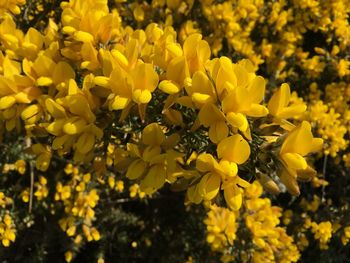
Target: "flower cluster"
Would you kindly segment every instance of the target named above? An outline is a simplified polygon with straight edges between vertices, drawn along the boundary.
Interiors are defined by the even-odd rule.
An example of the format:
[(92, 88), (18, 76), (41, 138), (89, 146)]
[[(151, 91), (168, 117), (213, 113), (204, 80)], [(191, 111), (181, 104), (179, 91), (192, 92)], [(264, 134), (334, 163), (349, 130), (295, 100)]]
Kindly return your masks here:
[(9, 212), (6, 208), (12, 204), (13, 200), (10, 198), (5, 196), (4, 192), (0, 192), (0, 208), (1, 206), (0, 215), (0, 239), (3, 246), (6, 247), (10, 246), (11, 242), (15, 242), (16, 236), (16, 231), (14, 222)]
[[(263, 187), (256, 181), (246, 189), (246, 207), (241, 215), (236, 215), (228, 209), (214, 206), (211, 207), (204, 222), (207, 226), (207, 241), (213, 250), (219, 251), (223, 254), (222, 259), (226, 259), (230, 258), (230, 260), (239, 259), (244, 262), (251, 256), (254, 262), (297, 262), (300, 256), (299, 251), (292, 237), (287, 234), (285, 228), (280, 226), (281, 208), (271, 205), (271, 201), (267, 198), (262, 198)], [(237, 246), (241, 251), (230, 252), (231, 246), (234, 250)], [(244, 238), (247, 234), (249, 232), (249, 239)], [(241, 218), (244, 220), (237, 220)]]
[(232, 246), (234, 241), (236, 238), (237, 225), (236, 221), (236, 217), (235, 213), (226, 208), (215, 206), (217, 205), (211, 205), (209, 213), (208, 211), (207, 217), (204, 221), (207, 227), (207, 242), (211, 245), (211, 249), (221, 251), (230, 245)]
[[(150, 215), (148, 209), (139, 208), (166, 198), (179, 198), (189, 212), (210, 208), (205, 219), (207, 242), (213, 251), (220, 255), (223, 262), (236, 260), (259, 262), (296, 262), (311, 241), (318, 241), (320, 249), (327, 250), (332, 237), (339, 236), (344, 246), (349, 242), (348, 220), (342, 213), (349, 208), (346, 198), (338, 198), (334, 191), (325, 192), (325, 187), (332, 187), (332, 175), (327, 175), (327, 163), (350, 165), (347, 149), (350, 129), (349, 88), (347, 81), (350, 74), (349, 46), (348, 1), (266, 1), (160, 0), (146, 1), (68, 0), (50, 4), (40, 1), (7, 0), (0, 4), (0, 114), (1, 170), (5, 174), (0, 179), (0, 236), (3, 246), (7, 247), (38, 222), (48, 220), (63, 233), (65, 260), (71, 262), (91, 242), (98, 242), (98, 261), (102, 260), (108, 243), (112, 243), (118, 224), (134, 225), (146, 235), (137, 241), (137, 232), (118, 238), (136, 250), (143, 242), (147, 248), (153, 246), (148, 236), (156, 235), (160, 231), (157, 225), (146, 231)], [(346, 184), (347, 176), (342, 177), (336, 185)], [(334, 218), (325, 216), (322, 210), (330, 211)], [(324, 158), (313, 158), (313, 152)], [(313, 37), (321, 41), (314, 44)]]

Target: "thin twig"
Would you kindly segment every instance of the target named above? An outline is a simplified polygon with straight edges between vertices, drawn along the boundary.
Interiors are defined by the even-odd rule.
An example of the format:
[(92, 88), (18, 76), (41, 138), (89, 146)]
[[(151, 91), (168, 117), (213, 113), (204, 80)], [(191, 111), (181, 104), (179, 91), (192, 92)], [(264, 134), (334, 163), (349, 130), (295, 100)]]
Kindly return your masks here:
[(29, 213), (31, 213), (33, 201), (33, 196), (34, 180), (34, 173), (33, 162), (30, 162), (30, 191), (29, 208)]
[[(31, 161), (29, 162), (30, 168), (30, 189), (29, 206), (29, 213), (31, 213), (32, 209), (33, 201), (33, 197), (34, 179), (34, 172), (33, 161)], [(32, 143), (30, 136), (25, 138), (25, 143), (27, 148), (31, 147)]]
[[(327, 167), (328, 155), (326, 155), (324, 156), (323, 167), (322, 171), (323, 175), (323, 178), (326, 179), (326, 171)], [(321, 197), (322, 202), (324, 201), (325, 191), (325, 185), (323, 185), (322, 188), (322, 199)]]

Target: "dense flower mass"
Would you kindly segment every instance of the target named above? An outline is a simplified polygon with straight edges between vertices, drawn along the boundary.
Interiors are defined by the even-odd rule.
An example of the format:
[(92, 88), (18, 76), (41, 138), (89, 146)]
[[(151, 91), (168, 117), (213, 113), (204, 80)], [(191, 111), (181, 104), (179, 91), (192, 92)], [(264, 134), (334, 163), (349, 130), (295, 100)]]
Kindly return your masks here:
[[(33, 235), (37, 260), (47, 260), (57, 254), (48, 252), (52, 246), (60, 246), (57, 256), (67, 261), (85, 260), (89, 255), (101, 263), (117, 254), (125, 261), (152, 255), (163, 245), (161, 240), (174, 233), (174, 229), (162, 230), (164, 225), (180, 227), (179, 242), (187, 249), (182, 262), (201, 262), (207, 257), (220, 258), (222, 262), (295, 262), (312, 256), (315, 250), (332, 251), (333, 238), (339, 250), (346, 249), (349, 239), (348, 198), (337, 192), (336, 187), (345, 186), (344, 195), (348, 194), (346, 171), (336, 178), (326, 165), (350, 167), (350, 159), (347, 150), (350, 129), (349, 42), (350, 27), (348, 21), (350, 4), (347, 0), (327, 1), (192, 1), (162, 0), (144, 1), (103, 0), (35, 1), (4, 0), (0, 5), (0, 167), (0, 259), (9, 260), (5, 251), (22, 249), (27, 236)], [(173, 199), (181, 205), (181, 213), (196, 219), (194, 224), (182, 217), (167, 219), (171, 215), (159, 215), (162, 206)], [(35, 232), (48, 231), (48, 237), (54, 233), (58, 238), (35, 241)], [(189, 233), (195, 229), (203, 234)]]

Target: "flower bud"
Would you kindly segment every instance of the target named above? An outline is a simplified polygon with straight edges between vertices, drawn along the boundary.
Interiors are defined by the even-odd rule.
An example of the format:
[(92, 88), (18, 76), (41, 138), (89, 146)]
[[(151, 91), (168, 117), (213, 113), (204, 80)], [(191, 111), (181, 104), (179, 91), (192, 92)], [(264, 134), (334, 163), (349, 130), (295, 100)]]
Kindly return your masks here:
[(265, 190), (272, 194), (279, 194), (280, 192), (280, 190), (278, 186), (270, 177), (265, 174), (260, 173), (259, 181)]

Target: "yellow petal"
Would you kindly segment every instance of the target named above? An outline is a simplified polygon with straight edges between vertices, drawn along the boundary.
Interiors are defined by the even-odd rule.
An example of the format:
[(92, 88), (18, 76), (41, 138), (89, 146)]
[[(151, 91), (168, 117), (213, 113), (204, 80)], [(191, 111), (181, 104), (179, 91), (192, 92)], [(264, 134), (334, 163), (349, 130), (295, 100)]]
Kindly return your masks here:
[[(233, 71), (237, 77), (237, 86), (244, 87), (244, 89), (247, 85), (249, 80), (249, 75), (246, 69), (242, 66), (238, 64), (233, 64)], [(257, 95), (259, 94), (254, 94)]]
[(95, 137), (93, 134), (84, 132), (86, 133), (81, 134), (75, 146), (80, 153), (85, 154), (92, 150), (94, 146), (95, 142)]
[(245, 180), (238, 176), (235, 178), (235, 180), (236, 184), (244, 188), (246, 188), (250, 186), (251, 184)]
[(58, 136), (62, 135), (63, 127), (66, 121), (66, 119), (57, 119), (49, 124), (46, 128), (46, 129), (49, 133), (53, 135)]
[(143, 90), (147, 90), (150, 92), (154, 91), (158, 84), (159, 78), (153, 67), (153, 65), (146, 63), (142, 63), (144, 64), (139, 64), (131, 73), (132, 77), (134, 81), (134, 89), (136, 90), (140, 89)]
[(288, 84), (284, 83), (283, 83), (279, 89), (275, 92), (271, 98), (268, 103), (268, 108), (271, 115), (276, 116), (280, 113), (282, 109), (288, 105), (290, 98), (290, 88)]
[(317, 175), (317, 171), (312, 168), (313, 167), (308, 166), (306, 169), (302, 170), (297, 170), (297, 180), (302, 181), (309, 181)]
[[(15, 82), (9, 79), (4, 77), (5, 76), (0, 75), (0, 96), (10, 95), (10, 94), (18, 92)], [(23, 64), (25, 60), (26, 61), (24, 58), (23, 62)]]
[(300, 154), (301, 156), (305, 156), (313, 150), (313, 142), (316, 142), (317, 146), (316, 148), (319, 147), (321, 141), (320, 140), (314, 141), (312, 140), (314, 139), (311, 131), (311, 125), (307, 121), (303, 121), (300, 125), (293, 129), (288, 135), (284, 141), (282, 145), (280, 153), (282, 154), (287, 152)]
[(161, 152), (161, 148), (158, 146), (147, 146), (144, 150), (142, 154), (142, 156), (143, 160), (147, 162), (152, 163), (152, 159), (156, 158), (155, 157), (159, 156)]
[(111, 51), (112, 56), (117, 60), (121, 67), (122, 66), (123, 68), (127, 68), (129, 63), (126, 57), (119, 51), (115, 49)]
[(130, 165), (127, 171), (126, 176), (128, 178), (132, 180), (139, 178), (145, 173), (147, 167), (147, 163), (140, 159), (136, 159), (138, 160), (133, 161)]
[(13, 78), (13, 76), (22, 74), (21, 73), (21, 68), (19, 63), (15, 61), (10, 59), (6, 56), (3, 60), (3, 66), (2, 64), (3, 70), (3, 75), (6, 77), (11, 78), (9, 79)]
[(195, 72), (192, 78), (192, 85), (190, 90), (188, 90), (189, 96), (190, 94), (195, 92), (200, 94), (204, 94), (208, 95), (213, 98), (213, 101), (216, 101), (216, 95), (214, 87), (212, 83), (208, 77), (205, 73), (201, 71), (196, 71), (198, 72)]
[(44, 146), (44, 145), (37, 143), (38, 144), (33, 144), (31, 147), (32, 150), (34, 154), (38, 155), (42, 153), (47, 152), (47, 150)]
[(178, 125), (183, 126), (183, 120), (181, 112), (177, 110), (171, 109), (167, 109), (169, 110), (164, 110), (163, 113), (164, 115), (170, 123), (174, 125)]
[(66, 34), (70, 35), (76, 31), (76, 29), (74, 27), (70, 26), (64, 26), (62, 29), (62, 33), (65, 34)]
[(159, 165), (155, 165), (151, 167), (149, 171), (146, 175), (144, 179), (141, 181), (140, 186), (141, 191), (145, 192), (147, 194), (151, 194), (158, 190), (159, 189), (164, 185), (166, 177), (166, 170), (164, 165), (160, 164)]
[(207, 103), (213, 103), (215, 102), (213, 98), (213, 97), (209, 96), (211, 95), (205, 94), (194, 92), (191, 97), (194, 103), (195, 103), (200, 106), (197, 107), (199, 107)]
[(199, 120), (202, 125), (207, 126), (207, 127), (212, 125), (213, 124), (218, 121), (225, 121), (225, 118), (223, 113), (219, 110), (217, 106), (210, 103), (206, 104), (201, 108), (201, 109), (198, 115)]
[(184, 43), (183, 48), (185, 56), (190, 58), (198, 56), (197, 55), (197, 51), (199, 40), (200, 42), (202, 38), (201, 34), (196, 33), (191, 35), (187, 38), (186, 39)]
[(127, 150), (131, 157), (140, 157), (141, 159), (141, 155), (140, 150), (136, 144), (128, 143), (127, 144)]
[(187, 196), (190, 202), (197, 204), (199, 204), (202, 200), (203, 199), (202, 196), (199, 191), (199, 187), (197, 183), (196, 185), (189, 187), (187, 191)]
[(237, 175), (238, 169), (237, 164), (233, 162), (230, 162), (226, 160), (221, 160), (219, 163), (221, 170), (229, 177), (233, 177)]
[(38, 99), (41, 94), (41, 92), (39, 88), (34, 86), (32, 87), (28, 87), (19, 92), (15, 95), (15, 98), (18, 103), (31, 103), (33, 99)]
[(67, 63), (63, 61), (61, 61), (57, 63), (53, 72), (52, 79), (53, 81), (56, 85), (66, 81), (70, 79), (75, 79), (75, 72), (71, 66)]
[(218, 165), (217, 162), (211, 154), (203, 153), (199, 155), (196, 161), (196, 169), (201, 172), (215, 171), (214, 170), (217, 165)]
[(87, 42), (93, 42), (94, 40), (94, 38), (90, 33), (82, 31), (78, 31), (74, 32), (74, 38), (76, 41)]
[(31, 105), (27, 107), (22, 111), (21, 116), (22, 120), (26, 120), (40, 113), (41, 112), (41, 108), (38, 104), (34, 104), (32, 105)]
[(113, 110), (118, 110), (125, 109), (129, 103), (131, 99), (119, 96), (115, 96), (110, 103), (110, 109)]
[(66, 112), (64, 108), (53, 100), (54, 99), (49, 98), (45, 100), (45, 105), (48, 112), (55, 118), (65, 118), (66, 116)]
[(6, 130), (9, 132), (13, 130), (16, 126), (17, 125), (19, 124), (17, 119), (16, 118), (12, 118), (14, 119), (7, 120), (5, 126), (6, 126)]
[(237, 87), (237, 77), (233, 71), (232, 67), (232, 63), (230, 59), (226, 57), (222, 57), (219, 59), (220, 65), (220, 69), (219, 67), (216, 79), (216, 88), (219, 95), (219, 97), (221, 97), (223, 92), (225, 89), (225, 83), (228, 82), (233, 88)]
[(248, 124), (249, 126), (246, 116), (241, 113), (239, 113), (229, 112), (226, 116), (227, 120), (232, 126), (237, 128), (242, 131), (246, 131), (248, 128)]
[(261, 117), (265, 116), (269, 113), (267, 108), (265, 106), (258, 104), (251, 104), (249, 110), (243, 112), (249, 116), (254, 117)]
[(220, 189), (221, 179), (220, 175), (219, 175), (215, 173), (206, 173), (208, 174), (204, 175), (199, 183), (198, 188), (199, 186), (199, 191), (201, 194), (204, 200), (210, 200), (214, 198), (218, 193)]
[(136, 63), (138, 58), (139, 52), (139, 42), (137, 39), (133, 38), (131, 38), (127, 44), (125, 48), (125, 55), (127, 59), (129, 62), (129, 67), (132, 68)]
[(277, 117), (286, 119), (296, 117), (300, 115), (301, 114), (306, 111), (307, 107), (305, 104), (297, 104), (299, 105), (294, 105), (287, 107), (283, 108), (280, 112)]
[[(16, 117), (17, 109), (16, 107), (12, 107), (5, 109), (2, 113), (3, 117), (5, 120), (9, 120)], [(31, 116), (27, 117), (29, 118), (33, 117)]]
[(5, 96), (1, 98), (0, 99), (0, 110), (3, 110), (9, 108), (15, 104), (16, 100), (13, 96)]
[(283, 170), (280, 176), (281, 181), (286, 187), (289, 193), (295, 196), (299, 196), (300, 194), (300, 190), (296, 180), (296, 178), (294, 178), (285, 170)]
[(211, 125), (209, 129), (209, 137), (211, 141), (217, 144), (218, 143), (223, 139), (227, 137), (229, 133), (229, 130), (225, 122), (223, 121), (218, 121)]
[(57, 137), (53, 140), (52, 144), (52, 148), (53, 150), (57, 150), (61, 148), (62, 148), (62, 147), (68, 139), (69, 139), (70, 135), (63, 135), (58, 137)]
[(45, 172), (48, 168), (50, 164), (51, 156), (49, 153), (43, 153), (39, 155), (36, 160), (36, 168), (41, 171)]
[(234, 211), (238, 211), (240, 208), (242, 204), (242, 194), (241, 189), (240, 189), (236, 186), (232, 186), (234, 187), (228, 187), (224, 189), (224, 197), (227, 204), (230, 208), (230, 209)]
[(6, 239), (2, 239), (2, 243), (4, 247), (9, 247), (10, 245), (10, 240)]
[(73, 95), (81, 93), (81, 91), (78, 86), (75, 80), (73, 79), (69, 79), (68, 90), (68, 95)]
[(260, 76), (256, 76), (252, 81), (250, 84), (249, 88), (248, 86), (249, 95), (250, 93), (252, 103), (257, 104), (258, 104), (263, 100), (265, 93), (265, 80), (264, 78)]
[(179, 57), (183, 55), (183, 52), (181, 46), (177, 43), (168, 43), (166, 46), (167, 51), (174, 57)]
[(203, 64), (209, 59), (210, 55), (210, 48), (207, 42), (203, 40), (201, 35), (197, 33), (195, 33), (186, 38), (183, 47), (184, 54), (189, 64), (189, 67), (191, 74), (203, 68)]
[(156, 123), (151, 123), (145, 127), (142, 133), (142, 140), (144, 144), (149, 145), (161, 145), (165, 139), (165, 136), (160, 126)]
[(55, 63), (52, 59), (44, 55), (40, 55), (35, 61), (32, 67), (33, 67), (34, 71), (36, 72), (37, 76), (42, 77), (46, 77), (51, 76), (56, 64)]
[(313, 152), (317, 152), (322, 150), (323, 144), (324, 143), (322, 138), (313, 138), (312, 141), (312, 143), (310, 151)]
[(176, 84), (173, 82), (169, 80), (163, 80), (159, 85), (159, 89), (168, 94), (175, 94), (179, 92), (180, 91), (180, 87)]
[(300, 155), (296, 153), (286, 153), (281, 156), (281, 157), (286, 164), (289, 169), (302, 170), (307, 168), (307, 163), (305, 159)]
[(218, 157), (238, 164), (241, 164), (248, 160), (250, 153), (250, 148), (248, 142), (240, 135), (236, 134), (236, 135), (231, 136), (224, 139), (219, 143), (217, 149)]
[(132, 96), (133, 99), (136, 103), (141, 104), (145, 104), (149, 102), (152, 98), (152, 95), (150, 91), (148, 90), (137, 89), (133, 91)]
[(166, 77), (169, 80), (173, 81), (179, 85), (181, 87), (182, 87), (185, 79), (189, 77), (190, 77), (190, 72), (189, 74), (188, 66), (184, 57), (182, 55), (181, 57), (177, 57), (173, 59), (172, 59), (167, 68)]
[(87, 122), (83, 119), (78, 117), (73, 117), (65, 121), (65, 123), (63, 127), (63, 131), (67, 134), (72, 135), (81, 133), (86, 126), (87, 126)]
[(66, 97), (64, 101), (66, 107), (70, 109), (68, 110), (72, 113), (85, 118), (89, 123), (94, 122), (96, 118), (94, 114), (91, 110), (91, 108), (89, 102), (85, 96), (81, 94), (77, 94), (73, 95), (67, 96)]

